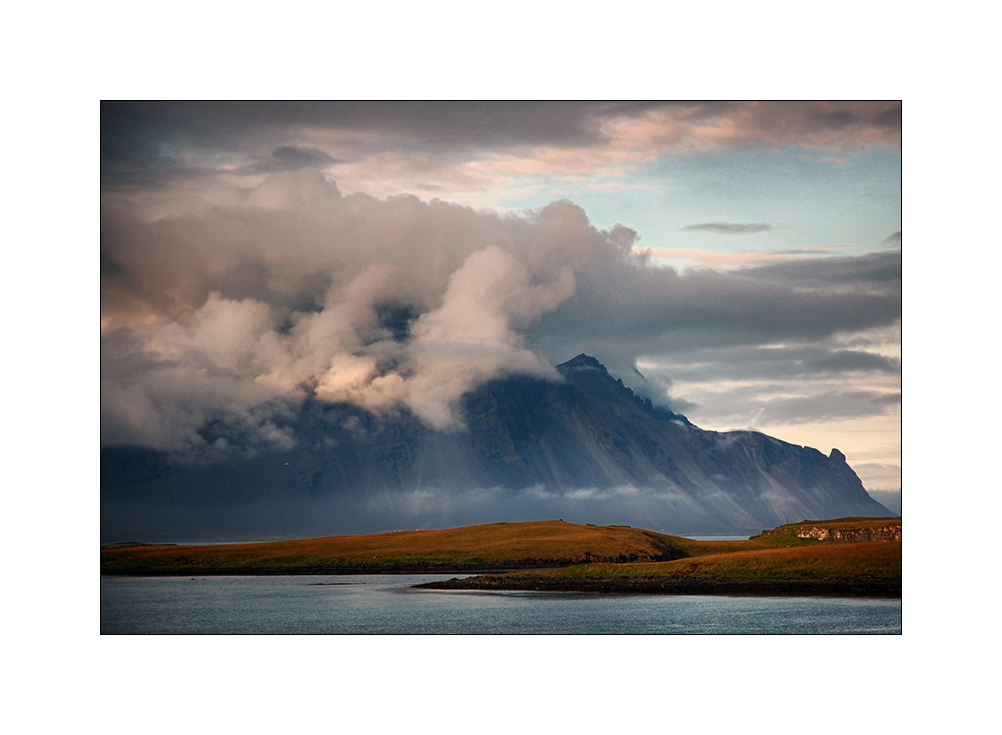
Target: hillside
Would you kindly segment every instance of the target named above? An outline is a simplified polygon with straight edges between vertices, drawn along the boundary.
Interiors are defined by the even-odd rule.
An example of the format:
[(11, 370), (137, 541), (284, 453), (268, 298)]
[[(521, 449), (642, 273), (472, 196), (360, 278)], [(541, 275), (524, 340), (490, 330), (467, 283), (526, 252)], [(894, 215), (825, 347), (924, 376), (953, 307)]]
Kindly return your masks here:
[[(681, 558), (653, 562), (585, 563), (555, 570), (516, 572), (500, 575), (484, 575), (419, 585), (428, 589), (504, 591), (508, 590), (600, 592), (608, 593), (806, 595), (901, 597), (902, 555), (900, 521), (853, 518), (821, 523), (805, 522), (774, 529), (748, 541), (710, 542), (683, 540), (678, 546)], [(839, 537), (829, 533), (822, 541), (813, 533), (820, 528), (840, 531)], [(852, 540), (867, 537), (881, 540)]]
[(677, 558), (684, 554), (685, 541), (661, 534), (625, 527), (581, 526), (561, 521), (499, 523), (443, 530), (407, 531), (247, 544), (164, 546), (143, 545), (101, 550), (101, 573), (261, 573), (398, 571), (409, 570), (515, 568), (567, 565), (591, 560), (615, 562)]
[[(311, 536), (364, 533), (394, 528), (467, 526), (493, 520), (516, 521), (557, 516), (574, 522), (621, 523), (690, 535), (748, 533), (807, 518), (894, 515), (870, 497), (840, 451), (825, 454), (751, 431), (717, 432), (701, 430), (684, 417), (635, 394), (594, 359), (582, 354), (558, 367), (559, 381), (514, 375), (485, 384), (464, 397), (465, 431), (433, 432), (405, 411), (380, 416), (355, 406), (308, 400), (285, 428), (295, 443), (283, 452), (238, 452), (234, 448), (198, 458), (133, 447), (104, 447), (101, 454), (102, 541)], [(207, 428), (212, 447), (220, 442)]]
[[(453, 587), (535, 589), (541, 586), (559, 589), (582, 584), (607, 584), (618, 579), (633, 583), (682, 577), (703, 579), (805, 579), (878, 577), (901, 580), (900, 519), (840, 519), (832, 521), (792, 524), (744, 541), (699, 541), (621, 526), (583, 526), (562, 521), (499, 523), (432, 531), (410, 531), (247, 544), (203, 545), (156, 545), (114, 544), (101, 550), (101, 573), (112, 575), (320, 574), (426, 571), (472, 571), (564, 567), (553, 571), (454, 581)], [(857, 542), (832, 538), (824, 540), (800, 534), (820, 526), (862, 532), (889, 530), (898, 540)]]

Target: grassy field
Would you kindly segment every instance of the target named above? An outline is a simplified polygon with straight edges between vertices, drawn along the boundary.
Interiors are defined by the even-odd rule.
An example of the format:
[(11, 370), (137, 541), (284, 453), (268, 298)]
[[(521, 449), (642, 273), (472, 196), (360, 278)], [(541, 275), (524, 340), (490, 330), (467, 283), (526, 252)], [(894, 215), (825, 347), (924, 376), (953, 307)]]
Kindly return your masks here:
[(744, 541), (699, 541), (623, 526), (578, 525), (559, 521), (490, 524), (441, 530), (396, 532), (355, 536), (340, 536), (264, 543), (178, 546), (118, 545), (101, 550), (101, 574), (313, 573), (471, 570), (564, 567), (553, 574), (608, 577), (683, 575), (695, 577), (768, 578), (813, 578), (872, 576), (901, 579), (901, 541), (850, 542), (801, 537), (796, 534), (806, 528), (824, 527), (848, 531), (900, 529), (900, 519), (840, 519), (785, 525)]
[(590, 578), (652, 578), (679, 575), (691, 577), (738, 579), (813, 579), (867, 577), (901, 579), (901, 541), (872, 541), (853, 543), (826, 543), (804, 547), (736, 551), (655, 563), (583, 564), (557, 570), (530, 573), (536, 576), (558, 577), (575, 579)]
[(101, 568), (103, 573), (127, 573), (139, 570), (242, 569), (266, 571), (295, 568), (330, 568), (382, 570), (396, 568), (497, 568), (555, 566), (592, 561), (629, 561), (677, 558), (685, 554), (671, 536), (620, 526), (582, 526), (561, 521), (500, 523), (441, 530), (393, 532), (358, 536), (341, 536), (263, 543), (192, 546), (137, 546), (101, 549)]

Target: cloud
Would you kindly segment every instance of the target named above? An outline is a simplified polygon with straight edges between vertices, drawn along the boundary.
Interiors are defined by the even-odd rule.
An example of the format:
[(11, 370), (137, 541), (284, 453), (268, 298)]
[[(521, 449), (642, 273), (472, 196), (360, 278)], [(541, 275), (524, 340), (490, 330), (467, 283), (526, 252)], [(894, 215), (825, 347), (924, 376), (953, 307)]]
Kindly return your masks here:
[(616, 125), (629, 129), (642, 123), (652, 139), (661, 125), (661, 137), (675, 137), (674, 128), (711, 140), (723, 138), (752, 145), (772, 141), (780, 145), (804, 144), (813, 136), (857, 133), (856, 145), (866, 145), (879, 130), (889, 137), (901, 131), (901, 103), (893, 101), (835, 102), (592, 102), (539, 101), (507, 102), (102, 102), (101, 110), (103, 157), (121, 158), (156, 149), (149, 141), (186, 139), (216, 146), (223, 140), (265, 138), (269, 132), (291, 129), (366, 132), (413, 141), (430, 148), (533, 146), (579, 147), (607, 142)]
[(720, 234), (752, 234), (776, 229), (773, 225), (761, 223), (750, 223), (744, 224), (721, 222), (711, 222), (689, 225), (681, 228), (682, 231), (703, 231), (712, 232)]
[(169, 102), (104, 102), (101, 107), (101, 150), (102, 184), (106, 189), (154, 189), (215, 177), (215, 183), (247, 188), (260, 182), (234, 180), (308, 166), (330, 169), (344, 191), (386, 195), (435, 191), (448, 196), (485, 190), (510, 191), (520, 187), (558, 184), (557, 176), (574, 176), (597, 188), (656, 163), (665, 155), (690, 155), (722, 150), (750, 149), (775, 151), (793, 148), (832, 154), (823, 158), (843, 166), (849, 152), (881, 147), (900, 148), (900, 102), (666, 102), (660, 103), (538, 102), (321, 102), (317, 103)]
[(322, 150), (291, 145), (276, 147), (269, 156), (257, 158), (254, 163), (242, 167), (237, 171), (242, 174), (268, 174), (283, 171), (296, 171), (307, 167), (318, 168), (324, 168), (340, 162)]
[(708, 126), (698, 129), (699, 137), (705, 146), (710, 143), (731, 147), (763, 147), (777, 149), (795, 145), (807, 149), (835, 152), (844, 152), (881, 145), (893, 147), (900, 146), (901, 105), (897, 102), (789, 102), (783, 103), (750, 102), (737, 104), (725, 115), (720, 116)]
[(764, 282), (768, 281), (787, 284), (795, 283), (798, 287), (819, 289), (828, 288), (866, 290), (875, 293), (893, 294), (900, 293), (902, 272), (901, 251), (880, 252), (854, 257), (834, 257), (799, 259), (754, 267), (734, 272), (742, 277)]
[(436, 430), (463, 430), (455, 409), (464, 393), (493, 378), (518, 372), (556, 379), (552, 365), (587, 351), (624, 376), (640, 357), (708, 350), (734, 354), (781, 341), (791, 345), (784, 364), (800, 363), (804, 372), (893, 371), (897, 366), (862, 349), (807, 347), (839, 335), (894, 324), (900, 317), (900, 262), (892, 255), (824, 259), (724, 272), (683, 273), (653, 265), (645, 254), (634, 251), (638, 233), (626, 227), (595, 229), (581, 208), (566, 200), (521, 214), (497, 214), (404, 195), (381, 200), (362, 194), (346, 195), (314, 169), (273, 173), (240, 201), (149, 221), (113, 196), (102, 205), (102, 441), (208, 454), (240, 446), (250, 451), (291, 441), (294, 412), (308, 395), (329, 402), (348, 402), (378, 413), (408, 411)]
[(434, 429), (445, 430), (462, 427), (455, 410), (461, 396), (487, 380), (508, 373), (532, 374), (556, 379), (556, 373), (543, 357), (524, 348), (524, 339), (514, 329), (555, 308), (575, 290), (571, 266), (564, 266), (549, 283), (533, 283), (526, 266), (508, 251), (492, 246), (470, 254), (450, 278), (439, 308), (422, 314), (413, 324), (411, 341), (403, 348), (390, 348), (408, 368), (387, 373), (380, 369), (379, 354), (336, 356), (328, 372), (319, 378), (317, 397), (333, 402), (351, 402), (374, 410), (404, 404)]
[(896, 490), (900, 493), (901, 481), (901, 464), (871, 463), (859, 463), (853, 467), (858, 472), (865, 473), (871, 478), (872, 490), (870, 484), (866, 485), (869, 491), (878, 490)]
[(900, 319), (900, 261), (889, 263), (863, 256), (859, 258), (823, 258), (724, 272), (701, 270), (681, 274), (671, 268), (621, 266), (609, 269), (598, 278), (582, 272), (575, 296), (554, 312), (542, 315), (528, 332), (549, 355), (587, 353), (605, 362), (620, 362), (623, 356), (682, 354), (701, 349), (719, 350), (747, 346), (818, 343), (842, 333), (851, 333), (893, 324)]
[(600, 267), (596, 260), (625, 252), (620, 229), (605, 234), (592, 228), (578, 207), (561, 202), (524, 217), (490, 215), (443, 203), (427, 204), (406, 196), (384, 202), (360, 195), (344, 198), (314, 170), (275, 174), (250, 193), (244, 206), (211, 209), (197, 215), (146, 222), (112, 206), (104, 209), (102, 295), (102, 431), (106, 441), (178, 450), (206, 447), (203, 427), (222, 422), (259, 429), (281, 442), (284, 435), (274, 417), (311, 395), (330, 402), (348, 401), (375, 411), (410, 410), (437, 430), (462, 428), (454, 411), (461, 395), (484, 381), (511, 372), (556, 377), (548, 360), (525, 346), (523, 329), (541, 314), (556, 308), (575, 292), (575, 272)]
[(802, 423), (809, 421), (837, 421), (884, 414), (888, 409), (901, 404), (901, 393), (887, 393), (872, 391), (839, 391), (819, 395), (776, 398), (767, 401), (759, 413), (757, 422), (763, 425)]
[(778, 150), (796, 146), (804, 149), (839, 153), (881, 146), (900, 148), (900, 103), (896, 102), (743, 102), (718, 104), (686, 103), (644, 111), (643, 115), (622, 119), (616, 126), (618, 136), (679, 153), (691, 153), (710, 150), (748, 148)]
[(896, 381), (873, 382), (872, 388), (865, 383), (851, 384), (847, 381), (803, 380), (803, 376), (787, 375), (709, 380), (690, 382), (684, 374), (675, 385), (691, 397), (695, 406), (688, 415), (699, 425), (738, 427), (755, 427), (760, 430), (773, 426), (787, 426), (810, 424), (827, 424), (887, 415), (901, 406), (900, 384)]
[(666, 262), (672, 265), (688, 267), (705, 267), (731, 270), (794, 260), (806, 256), (815, 257), (825, 255), (832, 251), (843, 250), (852, 246), (837, 245), (790, 249), (769, 252), (757, 251), (725, 252), (714, 250), (686, 248), (650, 247), (635, 245), (634, 251), (662, 263)]
[(874, 373), (895, 376), (900, 375), (900, 360), (870, 351), (845, 349), (836, 344), (821, 344), (804, 345), (711, 347), (687, 351), (674, 359), (649, 359), (649, 368), (670, 374), (678, 381), (718, 382), (760, 380), (795, 380), (840, 377), (855, 373)]
[(687, 267), (710, 267), (720, 269), (729, 269), (761, 264), (769, 262), (790, 260), (794, 255), (785, 252), (781, 253), (765, 252), (723, 252), (712, 250), (684, 248), (649, 247), (639, 245), (634, 247), (635, 252), (660, 261), (666, 260), (671, 262), (683, 264)]
[(901, 244), (901, 230), (898, 230), (887, 237), (883, 242), (883, 244)]

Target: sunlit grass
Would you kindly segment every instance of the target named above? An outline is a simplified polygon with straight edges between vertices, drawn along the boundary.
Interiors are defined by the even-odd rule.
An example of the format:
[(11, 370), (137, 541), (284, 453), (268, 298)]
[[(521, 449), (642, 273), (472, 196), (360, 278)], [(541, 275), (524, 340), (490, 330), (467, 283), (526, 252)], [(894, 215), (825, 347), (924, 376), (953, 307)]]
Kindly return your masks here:
[(549, 572), (536, 572), (531, 574), (542, 576), (573, 578), (653, 578), (680, 575), (690, 577), (705, 577), (739, 579), (815, 579), (857, 577), (901, 578), (902, 560), (900, 541), (876, 541), (852, 543), (829, 543), (804, 547), (740, 551), (656, 563), (584, 564)]
[(313, 567), (373, 567), (426, 565), (433, 566), (532, 566), (569, 564), (594, 560), (628, 561), (676, 558), (685, 554), (674, 537), (626, 527), (582, 526), (561, 521), (543, 521), (522, 523), (503, 523), (430, 531), (404, 531), (357, 536), (342, 536), (263, 543), (198, 546), (145, 546), (102, 551), (102, 571), (121, 571), (142, 568), (156, 569), (175, 568), (234, 568), (257, 569)]
[(342, 536), (247, 544), (168, 546), (141, 546), (101, 550), (101, 568), (103, 573), (125, 573), (236, 570), (245, 572), (295, 570), (367, 570), (477, 568), (568, 567), (560, 573), (578, 576), (636, 576), (673, 574), (764, 578), (868, 575), (900, 578), (901, 542), (839, 542), (797, 537), (797, 529), (803, 525), (846, 529), (900, 527), (900, 519), (840, 519), (783, 526), (745, 541), (699, 541), (623, 526), (584, 526), (558, 521), (499, 523), (440, 530), (395, 532), (355, 536)]

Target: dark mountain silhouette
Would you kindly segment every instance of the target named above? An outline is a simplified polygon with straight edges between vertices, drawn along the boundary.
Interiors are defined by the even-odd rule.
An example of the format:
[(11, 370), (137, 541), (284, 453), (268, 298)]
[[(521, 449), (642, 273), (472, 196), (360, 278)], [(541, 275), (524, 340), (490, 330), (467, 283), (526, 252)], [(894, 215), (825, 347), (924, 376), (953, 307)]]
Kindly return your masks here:
[(210, 462), (141, 448), (107, 447), (101, 454), (102, 541), (302, 536), (560, 517), (578, 523), (623, 524), (682, 533), (748, 533), (806, 519), (895, 515), (870, 497), (837, 448), (828, 456), (751, 431), (719, 432), (701, 430), (684, 417), (638, 396), (593, 358), (581, 355), (557, 367), (561, 382), (516, 375), (490, 382), (465, 396), (463, 408), (468, 431), (445, 433), (430, 430), (408, 413), (380, 417), (353, 405), (306, 402), (295, 423), (297, 446), (289, 452), (233, 455)]

